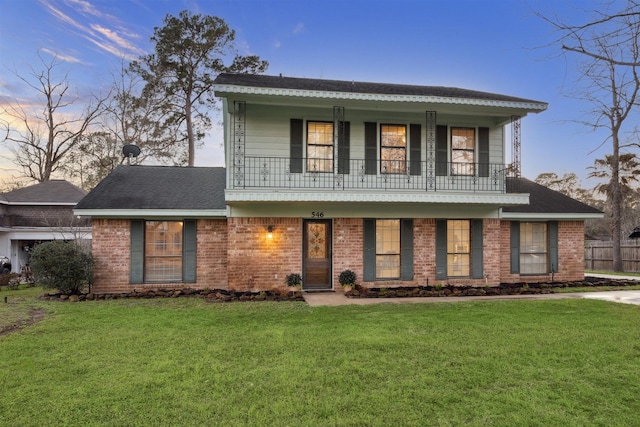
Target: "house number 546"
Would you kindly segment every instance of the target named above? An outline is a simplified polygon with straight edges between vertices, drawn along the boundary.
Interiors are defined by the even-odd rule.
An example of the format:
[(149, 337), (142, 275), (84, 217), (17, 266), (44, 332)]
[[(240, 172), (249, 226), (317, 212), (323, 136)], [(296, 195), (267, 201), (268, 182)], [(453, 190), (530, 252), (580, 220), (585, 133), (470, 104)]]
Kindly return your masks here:
[(323, 218), (324, 216), (324, 212), (318, 212), (314, 211), (313, 213), (312, 211), (312, 217), (315, 218)]

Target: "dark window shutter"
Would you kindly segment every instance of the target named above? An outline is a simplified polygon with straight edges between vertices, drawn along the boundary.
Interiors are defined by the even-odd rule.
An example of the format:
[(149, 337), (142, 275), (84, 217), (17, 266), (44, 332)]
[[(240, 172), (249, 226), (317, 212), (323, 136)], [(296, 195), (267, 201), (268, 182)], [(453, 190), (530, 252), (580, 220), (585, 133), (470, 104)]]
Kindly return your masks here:
[(376, 234), (375, 219), (364, 219), (363, 224), (364, 228), (363, 233), (363, 277), (363, 281), (375, 281), (376, 267)]
[(520, 232), (520, 223), (512, 220), (511, 225), (510, 237), (511, 265), (511, 274), (519, 274), (519, 260)]
[(472, 278), (479, 279), (483, 278), (483, 219), (477, 219), (472, 221)]
[(365, 143), (365, 174), (377, 174), (377, 124), (374, 122), (364, 122), (365, 130), (364, 135)]
[(196, 225), (196, 220), (184, 220), (183, 225), (183, 282), (191, 283), (196, 282), (196, 261), (197, 255), (196, 251), (197, 247)]
[(411, 124), (410, 127), (410, 175), (421, 175), (421, 124)]
[(443, 280), (447, 278), (447, 221), (440, 219), (436, 221), (436, 280)]
[(436, 176), (447, 176), (448, 154), (447, 126), (439, 125), (436, 128), (436, 172)]
[(338, 145), (338, 173), (343, 174), (350, 174), (350, 122), (343, 122), (343, 128), (341, 133), (339, 130), (339, 135), (342, 139), (339, 138)]
[(549, 259), (551, 272), (558, 272), (559, 268), (558, 245), (558, 221), (553, 221), (548, 223), (549, 245)]
[(401, 279), (406, 281), (413, 280), (414, 273), (413, 266), (413, 219), (404, 219), (400, 221), (401, 229), (400, 231), (401, 235)]
[(136, 284), (143, 283), (144, 277), (144, 246), (145, 224), (143, 220), (131, 220), (130, 229), (130, 284)]
[(489, 177), (489, 128), (482, 127), (478, 129), (479, 135), (478, 165), (479, 177)]
[(303, 119), (290, 119), (290, 173), (302, 173), (303, 157)]

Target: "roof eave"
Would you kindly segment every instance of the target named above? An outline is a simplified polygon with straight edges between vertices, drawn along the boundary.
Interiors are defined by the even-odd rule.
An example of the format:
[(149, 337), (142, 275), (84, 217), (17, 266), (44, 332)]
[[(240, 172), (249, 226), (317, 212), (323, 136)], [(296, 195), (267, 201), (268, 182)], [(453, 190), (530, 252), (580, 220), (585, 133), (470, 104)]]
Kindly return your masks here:
[(542, 213), (520, 212), (503, 212), (501, 214), (501, 219), (525, 221), (525, 220), (536, 221), (560, 220), (567, 221), (576, 220), (597, 219), (605, 217), (603, 213)]
[(145, 218), (168, 218), (175, 219), (198, 218), (226, 218), (228, 209), (224, 209), (74, 209), (74, 214), (78, 216), (85, 216), (95, 218), (130, 218), (134, 219)]
[(221, 97), (229, 95), (252, 95), (326, 99), (389, 102), (423, 103), (449, 105), (464, 105), (524, 110), (535, 113), (541, 112), (547, 109), (548, 103), (526, 101), (484, 100), (486, 99), (451, 97), (412, 95), (401, 95), (332, 91), (307, 90), (282, 88), (245, 86), (222, 84), (214, 85), (215, 95)]

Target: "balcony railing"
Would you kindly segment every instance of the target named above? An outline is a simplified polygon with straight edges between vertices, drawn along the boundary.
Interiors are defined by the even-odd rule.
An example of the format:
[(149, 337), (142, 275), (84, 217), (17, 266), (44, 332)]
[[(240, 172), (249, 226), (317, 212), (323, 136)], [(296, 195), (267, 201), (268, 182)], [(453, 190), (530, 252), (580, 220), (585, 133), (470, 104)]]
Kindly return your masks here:
[(269, 157), (245, 157), (243, 164), (234, 166), (233, 188), (321, 189), (326, 190), (390, 190), (483, 192), (505, 193), (506, 189), (506, 179), (508, 168), (503, 164), (473, 163), (433, 163), (429, 169), (427, 162), (412, 162), (381, 160), (376, 161), (353, 159), (346, 165), (339, 165), (332, 160), (308, 159), (296, 159)]

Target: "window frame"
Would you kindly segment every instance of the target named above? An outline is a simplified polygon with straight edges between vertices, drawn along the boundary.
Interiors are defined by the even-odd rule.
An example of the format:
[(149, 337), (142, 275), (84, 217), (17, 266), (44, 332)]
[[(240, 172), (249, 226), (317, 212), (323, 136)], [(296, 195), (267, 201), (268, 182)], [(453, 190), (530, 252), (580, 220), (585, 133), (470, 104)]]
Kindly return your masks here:
[[(408, 125), (399, 123), (380, 123), (378, 129), (380, 160), (379, 173), (384, 175), (389, 174), (405, 175), (408, 171), (408, 140), (409, 136), (408, 131)], [(390, 145), (384, 145), (383, 130), (384, 127), (395, 127), (404, 129), (404, 146)], [(392, 159), (388, 160), (383, 158), (383, 154), (386, 150), (393, 150), (402, 151), (404, 155), (402, 160), (394, 160)], [(392, 168), (389, 170), (385, 171), (385, 166), (388, 164), (395, 164), (400, 165), (400, 168)]]
[[(335, 130), (333, 121), (319, 120), (306, 120), (305, 144), (306, 156), (305, 166), (307, 172), (314, 173), (333, 173), (335, 168), (336, 161), (335, 156)], [(330, 127), (330, 134), (331, 144), (310, 143), (310, 126), (315, 124), (321, 124)], [(331, 155), (330, 158), (315, 157), (311, 157), (310, 151), (310, 147), (330, 147), (330, 151)], [(321, 168), (314, 170), (312, 166), (312, 161), (318, 162), (330, 167)]]
[[(446, 238), (446, 249), (447, 269), (446, 276), (452, 278), (471, 278), (473, 270), (473, 221), (466, 219), (457, 219), (453, 220), (446, 220), (447, 237)], [(456, 227), (452, 227), (454, 223), (462, 223), (462, 221), (466, 223), (467, 232), (465, 237), (468, 239), (454, 246), (466, 246), (466, 250), (450, 250), (451, 246), (453, 246), (455, 242), (451, 242), (450, 235), (456, 231)], [(458, 264), (453, 261), (459, 257), (467, 260), (466, 267), (466, 274), (453, 274)]]
[[(375, 280), (400, 280), (402, 276), (402, 221), (399, 219), (375, 219)], [(394, 234), (397, 234), (397, 239), (388, 241), (392, 243), (397, 243), (397, 252), (391, 251), (379, 252), (379, 245), (380, 241), (378, 237), (385, 229), (385, 227), (381, 226), (383, 222), (394, 222), (397, 227), (397, 230), (392, 230)], [(397, 275), (389, 276), (385, 276), (379, 275), (379, 260), (384, 259), (384, 258), (397, 260), (394, 268), (397, 268)], [(384, 270), (391, 270), (388, 268)]]
[[(184, 221), (176, 220), (144, 220), (144, 254), (143, 279), (145, 283), (171, 283), (183, 281), (184, 243)], [(162, 229), (153, 228), (153, 224), (166, 224), (166, 227)], [(179, 224), (179, 232), (173, 230), (171, 225)], [(165, 263), (178, 264), (169, 269)], [(153, 273), (154, 269), (160, 269), (164, 271), (163, 273)], [(178, 247), (179, 255), (170, 252), (175, 252), (176, 245)], [(153, 238), (166, 235), (167, 239)], [(174, 271), (173, 275), (166, 273), (170, 270)]]
[[(477, 172), (478, 140), (478, 128), (474, 126), (449, 126), (449, 143), (450, 169), (450, 174), (453, 176), (476, 176)], [(454, 130), (469, 130), (473, 131), (473, 148), (454, 148)], [(471, 163), (466, 161), (462, 162), (454, 160), (454, 151), (462, 153), (472, 153)]]
[[(518, 251), (519, 274), (523, 276), (533, 276), (546, 275), (550, 273), (550, 267), (551, 263), (550, 254), (550, 225), (546, 222), (522, 221), (519, 224), (519, 246)], [(544, 242), (544, 247), (542, 251), (529, 249), (528, 251), (528, 246), (533, 246), (535, 239), (532, 234), (531, 244), (527, 245), (526, 233), (529, 226), (544, 226), (544, 234), (541, 240), (538, 238), (538, 242)], [(541, 265), (541, 263), (526, 263), (522, 261), (528, 257), (534, 257), (537, 256), (541, 256), (544, 261), (544, 267), (542, 271), (525, 271), (527, 266)]]
[[(145, 219), (130, 219), (130, 226), (129, 267), (129, 283), (132, 285), (148, 283), (176, 283), (176, 280), (159, 281), (145, 279), (145, 227), (146, 221), (161, 221), (166, 219), (150, 218)], [(170, 221), (182, 222), (182, 249), (181, 253), (182, 261), (182, 273), (180, 283), (197, 283), (197, 268), (198, 248), (197, 235), (198, 221), (195, 219), (181, 219), (175, 218)]]

